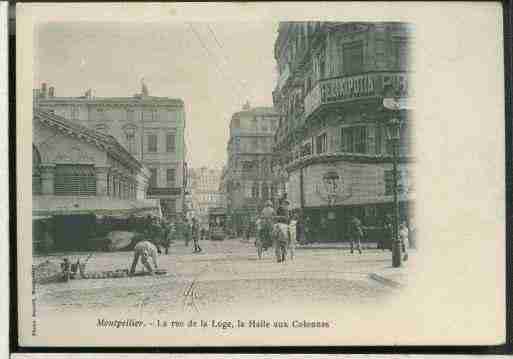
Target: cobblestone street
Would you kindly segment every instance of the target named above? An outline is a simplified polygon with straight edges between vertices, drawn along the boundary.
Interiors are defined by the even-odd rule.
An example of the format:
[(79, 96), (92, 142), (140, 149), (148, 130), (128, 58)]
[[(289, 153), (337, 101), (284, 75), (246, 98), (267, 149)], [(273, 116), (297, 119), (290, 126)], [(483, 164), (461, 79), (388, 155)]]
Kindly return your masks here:
[[(406, 278), (407, 265), (400, 269), (391, 269), (391, 252), (372, 249), (365, 250), (362, 255), (356, 254), (351, 255), (349, 249), (332, 247), (322, 248), (297, 249), (294, 260), (283, 263), (276, 263), (269, 249), (262, 260), (258, 260), (253, 241), (246, 242), (238, 239), (218, 241), (201, 241), (202, 254), (192, 254), (190, 246), (186, 247), (183, 242), (174, 242), (169, 255), (159, 255), (159, 266), (169, 272), (163, 276), (102, 279), (74, 280), (67, 283), (40, 285), (37, 289), (39, 312), (93, 311), (99, 314), (115, 311), (130, 315), (136, 315), (146, 311), (154, 313), (220, 313), (240, 310), (246, 312), (250, 308), (287, 308), (292, 303), (299, 306), (321, 308), (333, 305), (377, 305), (398, 289), (393, 284), (405, 284), (377, 280), (372, 276), (392, 271), (397, 278), (398, 274), (403, 282)], [(111, 253), (96, 253), (88, 262), (87, 269), (92, 271), (126, 269), (131, 264), (132, 252), (115, 252)], [(45, 260), (60, 261), (61, 256), (56, 255), (49, 257), (37, 257), (35, 265)], [(71, 261), (88, 256), (84, 254), (67, 254)]]

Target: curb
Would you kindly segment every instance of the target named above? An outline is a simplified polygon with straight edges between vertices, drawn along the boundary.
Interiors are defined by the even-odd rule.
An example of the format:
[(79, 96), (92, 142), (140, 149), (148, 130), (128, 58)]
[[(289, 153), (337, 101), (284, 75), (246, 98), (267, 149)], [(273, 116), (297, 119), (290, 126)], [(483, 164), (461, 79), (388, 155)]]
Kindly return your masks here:
[(371, 273), (367, 275), (369, 278), (382, 284), (386, 286), (392, 287), (395, 288), (401, 288), (405, 285), (395, 281), (382, 276), (375, 273)]

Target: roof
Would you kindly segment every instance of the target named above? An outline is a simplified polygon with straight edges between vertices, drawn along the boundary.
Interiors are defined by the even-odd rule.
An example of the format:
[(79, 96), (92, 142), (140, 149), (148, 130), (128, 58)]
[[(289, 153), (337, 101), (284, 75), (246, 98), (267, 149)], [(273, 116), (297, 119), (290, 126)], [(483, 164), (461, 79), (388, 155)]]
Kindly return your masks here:
[(90, 98), (83, 96), (79, 97), (49, 97), (36, 99), (38, 102), (43, 103), (68, 103), (67, 102), (91, 104), (108, 104), (110, 103), (117, 104), (121, 103), (126, 104), (155, 104), (179, 106), (183, 107), (184, 103), (182, 99), (172, 98), (167, 97), (145, 96), (121, 97), (94, 97)]
[(33, 119), (38, 121), (67, 135), (75, 137), (86, 142), (88, 142), (107, 152), (120, 161), (133, 167), (142, 168), (141, 163), (130, 154), (113, 136), (107, 135), (84, 126), (60, 116), (53, 114), (53, 113), (36, 108), (33, 109)]
[(248, 110), (238, 111), (240, 112), (235, 112), (232, 117), (233, 118), (237, 116), (244, 115), (268, 115), (277, 116), (280, 114), (273, 108), (275, 107), (253, 107)]

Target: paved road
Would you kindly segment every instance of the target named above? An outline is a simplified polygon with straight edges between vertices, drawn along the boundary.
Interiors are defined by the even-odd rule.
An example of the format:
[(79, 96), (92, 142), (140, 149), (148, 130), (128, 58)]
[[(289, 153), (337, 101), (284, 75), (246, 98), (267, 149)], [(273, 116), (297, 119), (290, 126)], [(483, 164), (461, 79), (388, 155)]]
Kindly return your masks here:
[[(37, 288), (39, 312), (93, 311), (97, 316), (104, 312), (120, 311), (127, 315), (135, 315), (144, 311), (160, 314), (179, 313), (217, 313), (279, 308), (287, 309), (292, 306), (307, 308), (327, 308), (335, 306), (368, 305), (375, 307), (398, 289), (368, 278), (370, 273), (381, 271), (390, 267), (390, 251), (367, 250), (361, 255), (357, 254), (351, 255), (347, 249), (311, 249), (297, 250), (295, 260), (276, 264), (269, 249), (263, 259), (258, 261), (254, 243), (233, 239), (220, 242), (204, 241), (200, 242), (204, 250), (202, 254), (191, 254), (192, 246), (186, 247), (183, 242), (173, 243), (170, 254), (159, 256), (159, 267), (167, 269), (169, 274), (165, 276), (78, 280), (62, 283), (42, 285)], [(88, 270), (111, 270), (128, 268), (132, 258), (131, 252), (97, 253), (88, 262)], [(37, 257), (36, 263), (43, 261), (49, 257)], [(71, 260), (85, 255), (68, 255)]]

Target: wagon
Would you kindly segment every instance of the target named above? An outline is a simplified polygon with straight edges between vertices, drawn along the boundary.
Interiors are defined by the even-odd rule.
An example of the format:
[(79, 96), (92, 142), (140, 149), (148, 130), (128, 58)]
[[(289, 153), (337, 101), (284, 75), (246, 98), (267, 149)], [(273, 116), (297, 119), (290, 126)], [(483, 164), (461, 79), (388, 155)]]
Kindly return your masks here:
[(211, 208), (209, 211), (209, 240), (223, 240), (227, 237), (226, 224), (226, 212), (224, 208)]

